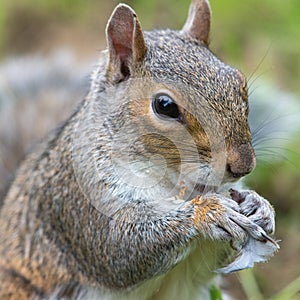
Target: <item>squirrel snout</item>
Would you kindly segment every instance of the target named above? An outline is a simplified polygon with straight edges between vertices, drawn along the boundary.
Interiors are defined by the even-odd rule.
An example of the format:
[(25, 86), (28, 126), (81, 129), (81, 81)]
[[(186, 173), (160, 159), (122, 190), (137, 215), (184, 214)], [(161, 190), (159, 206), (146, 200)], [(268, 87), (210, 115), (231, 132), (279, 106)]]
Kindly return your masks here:
[(226, 170), (229, 176), (233, 177), (234, 178), (240, 178), (248, 174), (255, 168), (256, 162), (255, 154), (253, 148), (250, 144), (243, 144), (235, 148), (233, 147), (228, 151), (227, 156), (227, 161)]

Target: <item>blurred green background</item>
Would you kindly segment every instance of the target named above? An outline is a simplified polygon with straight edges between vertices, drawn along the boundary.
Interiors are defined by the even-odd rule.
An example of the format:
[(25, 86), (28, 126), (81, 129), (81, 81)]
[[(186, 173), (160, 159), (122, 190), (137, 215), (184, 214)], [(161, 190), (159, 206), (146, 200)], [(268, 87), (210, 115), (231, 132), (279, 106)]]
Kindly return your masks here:
[[(211, 36), (211, 48), (220, 58), (242, 70), (251, 83), (250, 93), (261, 89), (263, 84), (267, 84), (268, 88), (265, 92), (266, 99), (272, 97), (270, 107), (274, 98), (274, 109), (278, 104), (277, 98), (283, 101), (290, 96), (294, 99), (300, 99), (300, 0), (228, 0), (224, 1), (210, 0), (213, 13)], [(120, 1), (97, 0), (0, 0), (0, 62), (10, 57), (39, 54), (46, 57), (54, 51), (61, 48), (70, 48), (75, 54), (78, 61), (96, 60), (100, 49), (105, 48), (105, 25), (113, 7)], [(261, 151), (262, 155), (258, 157), (258, 166), (254, 173), (249, 176), (247, 183), (254, 189), (271, 201), (277, 212), (277, 236), (282, 240), (280, 253), (269, 264), (258, 265), (254, 270), (257, 285), (264, 299), (277, 293), (300, 275), (300, 133), (296, 131), (291, 135), (281, 135), (279, 139), (286, 139), (284, 145), (271, 144)], [(169, 28), (180, 29), (184, 23), (190, 1), (160, 0), (144, 1), (133, 0), (124, 2), (132, 6), (137, 13), (144, 29), (149, 30), (153, 28)], [(246, 297), (239, 283), (239, 278), (236, 274), (229, 276), (230, 284), (237, 298)], [(277, 138), (271, 135), (270, 142)], [(253, 295), (252, 299), (262, 297)], [(291, 116), (296, 111), (290, 111)], [(288, 112), (284, 117), (290, 117)]]
[[(300, 92), (299, 78), (300, 74), (300, 38), (299, 34), (300, 22), (300, 2), (296, 0), (250, 0), (232, 0), (222, 1), (212, 0), (211, 5), (213, 13), (211, 41), (213, 50), (226, 59), (238, 66), (242, 66), (244, 70), (250, 74), (264, 57), (265, 61), (271, 62), (272, 70), (260, 68), (259, 72), (269, 72), (277, 81), (278, 86), (295, 91)], [(85, 45), (91, 51), (95, 50), (94, 45), (100, 46), (102, 41), (105, 23), (113, 8), (119, 1), (96, 0), (0, 0), (0, 51), (1, 57), (10, 54), (17, 54), (40, 51), (48, 51), (57, 46), (54, 41), (65, 43), (85, 42), (94, 40), (94, 44), (89, 43)], [(133, 0), (129, 1), (122, 1), (134, 7), (142, 23), (144, 29), (167, 27), (172, 28), (180, 28), (184, 22), (189, 4), (189, 0), (173, 1), (175, 0), (151, 1)], [(65, 40), (58, 40), (64, 36)]]

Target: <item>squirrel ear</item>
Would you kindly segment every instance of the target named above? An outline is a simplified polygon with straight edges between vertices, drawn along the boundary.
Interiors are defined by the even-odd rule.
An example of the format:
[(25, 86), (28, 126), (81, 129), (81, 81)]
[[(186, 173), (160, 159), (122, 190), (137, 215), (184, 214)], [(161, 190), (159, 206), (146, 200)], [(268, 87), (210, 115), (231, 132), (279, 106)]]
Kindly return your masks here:
[(188, 18), (182, 30), (182, 32), (199, 41), (203, 42), (208, 45), (209, 39), (210, 25), (211, 13), (210, 6), (208, 0), (192, 0), (189, 10)]
[(144, 39), (143, 33), (140, 24), (134, 11), (128, 6), (124, 4), (119, 4), (114, 10), (108, 22), (106, 29), (106, 36), (108, 45), (109, 55), (108, 76), (109, 74), (111, 80), (117, 83), (127, 79), (131, 74), (134, 64), (140, 63), (144, 58), (147, 50)]

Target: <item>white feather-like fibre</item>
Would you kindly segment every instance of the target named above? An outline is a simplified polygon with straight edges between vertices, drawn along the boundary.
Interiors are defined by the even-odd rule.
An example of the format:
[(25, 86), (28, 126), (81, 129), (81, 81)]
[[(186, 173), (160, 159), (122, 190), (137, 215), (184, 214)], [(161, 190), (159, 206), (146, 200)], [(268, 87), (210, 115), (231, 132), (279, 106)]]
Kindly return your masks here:
[(279, 246), (271, 241), (268, 240), (264, 241), (259, 241), (251, 237), (250, 237), (247, 243), (239, 253), (234, 261), (225, 267), (218, 269), (217, 272), (226, 274), (238, 271), (244, 269), (253, 267), (255, 263), (266, 262), (269, 258), (273, 256), (275, 252), (279, 249)]

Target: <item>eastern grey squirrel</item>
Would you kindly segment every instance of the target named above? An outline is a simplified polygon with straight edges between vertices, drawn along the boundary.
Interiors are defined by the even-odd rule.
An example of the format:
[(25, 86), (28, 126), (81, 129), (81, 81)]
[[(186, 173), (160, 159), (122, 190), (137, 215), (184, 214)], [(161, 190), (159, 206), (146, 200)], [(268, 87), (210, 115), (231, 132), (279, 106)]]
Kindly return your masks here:
[(102, 53), (98, 66), (93, 74), (90, 91), (75, 113), (43, 143), (32, 152), (21, 165), (6, 197), (0, 215), (1, 240), (0, 249), (0, 299), (207, 299), (210, 282), (217, 272), (226, 273), (253, 266), (255, 262), (265, 261), (278, 250), (278, 244), (268, 235), (274, 233), (274, 210), (266, 200), (253, 191), (240, 189), (237, 180), (251, 172), (255, 166), (255, 156), (251, 143), (251, 136), (247, 120), (248, 106), (246, 79), (240, 72), (220, 61), (208, 48), (210, 21), (210, 7), (206, 0), (193, 0), (186, 23), (181, 31), (160, 30), (143, 33), (139, 22), (133, 10), (125, 4), (118, 5), (113, 12), (106, 29), (108, 49)]

